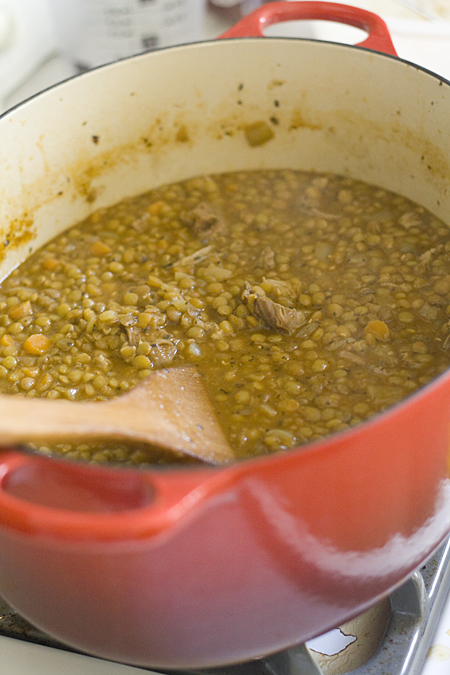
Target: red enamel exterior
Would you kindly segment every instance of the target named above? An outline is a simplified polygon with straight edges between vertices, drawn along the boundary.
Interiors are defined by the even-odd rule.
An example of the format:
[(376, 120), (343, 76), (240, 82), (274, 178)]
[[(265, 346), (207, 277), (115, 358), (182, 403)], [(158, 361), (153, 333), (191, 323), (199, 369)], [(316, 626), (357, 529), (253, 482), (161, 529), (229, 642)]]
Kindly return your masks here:
[(220, 38), (245, 37), (264, 37), (264, 28), (279, 22), (299, 20), (321, 20), (338, 22), (356, 27), (368, 32), (368, 37), (356, 46), (358, 46), (396, 56), (397, 54), (385, 22), (380, 17), (373, 13), (359, 8), (336, 3), (320, 2), (275, 2), (264, 5), (242, 19), (234, 26), (223, 34)]
[(237, 662), (286, 647), (313, 636), (356, 615), (399, 584), (432, 553), (450, 528), (450, 514), (445, 495), (449, 460), (450, 377), (446, 377), (396, 409), (355, 430), (306, 449), (215, 470), (143, 472), (84, 467), (6, 452), (1, 459), (0, 524), (0, 586), (3, 594), (47, 632), (85, 651), (133, 664), (176, 668)]

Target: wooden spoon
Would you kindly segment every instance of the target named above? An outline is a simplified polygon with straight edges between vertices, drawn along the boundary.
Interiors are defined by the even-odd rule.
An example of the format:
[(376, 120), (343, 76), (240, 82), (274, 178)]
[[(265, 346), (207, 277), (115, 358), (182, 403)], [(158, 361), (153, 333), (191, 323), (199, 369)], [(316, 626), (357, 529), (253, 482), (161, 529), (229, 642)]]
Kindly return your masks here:
[(55, 442), (81, 440), (106, 439), (148, 443), (170, 451), (177, 451), (213, 464), (223, 464), (233, 459), (234, 455), (223, 433), (210, 402), (200, 375), (194, 367), (179, 367), (154, 372), (128, 393), (103, 402), (72, 402), (65, 400), (34, 399), (20, 396), (0, 396), (0, 441), (2, 445), (35, 441)]

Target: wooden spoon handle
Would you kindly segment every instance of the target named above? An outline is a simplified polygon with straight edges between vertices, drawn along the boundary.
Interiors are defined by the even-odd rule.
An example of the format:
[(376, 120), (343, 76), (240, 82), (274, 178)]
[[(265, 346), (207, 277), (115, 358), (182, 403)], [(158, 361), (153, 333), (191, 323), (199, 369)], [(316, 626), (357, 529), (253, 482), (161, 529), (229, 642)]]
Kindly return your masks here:
[[(151, 429), (143, 436), (128, 428), (126, 415), (122, 415), (121, 409), (111, 410), (111, 402), (91, 403), (71, 402), (63, 400), (26, 399), (19, 396), (1, 396), (0, 401), (0, 437), (2, 445), (34, 441), (47, 442), (74, 441), (100, 439), (123, 439), (152, 441)], [(149, 421), (149, 427), (153, 422)]]
[(78, 439), (80, 434), (90, 438), (95, 437), (102, 425), (97, 413), (96, 408), (92, 409), (92, 404), (73, 404), (68, 401), (58, 400), (29, 399), (19, 396), (0, 396), (0, 438), (2, 445), (34, 441), (54, 441)]
[(233, 459), (234, 455), (222, 431), (203, 388), (200, 376), (193, 368), (178, 368), (165, 371), (157, 371), (130, 392), (126, 394), (104, 402), (72, 402), (63, 400), (33, 399), (16, 396), (0, 396), (0, 441), (3, 445), (36, 441), (54, 442), (79, 440), (110, 439), (135, 442), (142, 441), (170, 450), (184, 453), (212, 463), (223, 463)]

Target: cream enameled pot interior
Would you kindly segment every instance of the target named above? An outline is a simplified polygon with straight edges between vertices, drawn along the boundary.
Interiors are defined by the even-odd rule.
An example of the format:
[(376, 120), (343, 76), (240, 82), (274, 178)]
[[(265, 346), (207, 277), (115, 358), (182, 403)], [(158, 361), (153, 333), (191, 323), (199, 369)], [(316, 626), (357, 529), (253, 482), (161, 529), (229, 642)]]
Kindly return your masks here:
[[(177, 47), (115, 63), (63, 83), (7, 113), (0, 119), (0, 276), (4, 276), (38, 246), (98, 208), (165, 183), (201, 174), (246, 169), (284, 167), (340, 173), (381, 186), (421, 203), (445, 221), (450, 222), (450, 89), (447, 83), (409, 63), (366, 50), (340, 45), (302, 40), (248, 38)], [(259, 147), (249, 147), (243, 127), (258, 121), (266, 121), (274, 131), (274, 138)]]

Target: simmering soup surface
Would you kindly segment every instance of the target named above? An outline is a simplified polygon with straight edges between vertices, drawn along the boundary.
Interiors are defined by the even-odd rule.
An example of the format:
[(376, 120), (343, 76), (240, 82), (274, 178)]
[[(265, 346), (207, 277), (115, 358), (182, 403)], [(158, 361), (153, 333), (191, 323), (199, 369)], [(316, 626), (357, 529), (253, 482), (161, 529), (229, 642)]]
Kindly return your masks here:
[[(299, 445), (361, 422), (397, 402), (445, 370), (450, 363), (450, 230), (427, 211), (402, 197), (348, 178), (287, 170), (245, 172), (202, 177), (159, 188), (100, 211), (46, 245), (15, 270), (0, 286), (0, 392), (31, 397), (102, 400), (127, 391), (154, 369), (194, 363), (205, 376), (211, 398), (238, 458), (263, 454)], [(40, 448), (45, 452), (58, 452), (97, 461), (141, 462), (170, 460), (167, 455), (142, 447), (80, 444)]]

